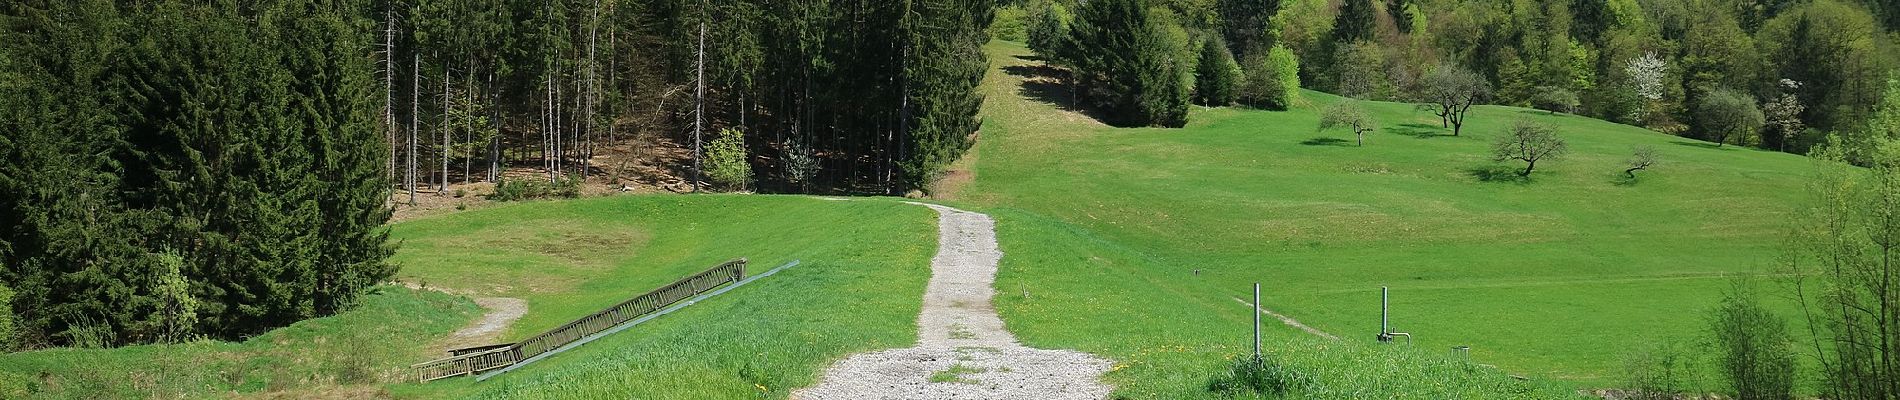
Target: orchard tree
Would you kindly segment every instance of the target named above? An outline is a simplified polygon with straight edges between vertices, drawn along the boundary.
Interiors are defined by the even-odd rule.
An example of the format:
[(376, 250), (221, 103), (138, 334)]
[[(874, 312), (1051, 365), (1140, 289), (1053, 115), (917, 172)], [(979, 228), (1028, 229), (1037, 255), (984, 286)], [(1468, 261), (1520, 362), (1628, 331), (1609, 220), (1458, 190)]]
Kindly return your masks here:
[(1454, 129), (1454, 137), (1459, 135), (1466, 120), (1467, 111), (1482, 98), (1489, 94), (1490, 87), (1483, 77), (1465, 68), (1453, 65), (1445, 64), (1435, 68), (1423, 78), (1423, 86), (1425, 97), (1435, 105), (1434, 114), (1441, 117), (1441, 127), (1450, 127)]
[(1350, 129), (1357, 138), (1357, 146), (1363, 146), (1365, 134), (1377, 129), (1377, 122), (1369, 116), (1367, 112), (1354, 101), (1344, 100), (1330, 107), (1323, 112), (1319, 125), (1320, 131), (1342, 127)]
[(1506, 133), (1498, 138), (1493, 147), (1493, 157), (1497, 162), (1512, 160), (1526, 162), (1525, 168), (1517, 174), (1527, 177), (1533, 172), (1538, 162), (1560, 157), (1568, 152), (1566, 142), (1558, 136), (1555, 126), (1533, 122), (1526, 119), (1519, 119), (1513, 123)]
[(1756, 132), (1765, 122), (1764, 114), (1751, 95), (1738, 91), (1724, 88), (1714, 90), (1704, 96), (1696, 108), (1697, 121), (1701, 130), (1720, 147), (1732, 136), (1739, 142), (1745, 141), (1747, 136)]

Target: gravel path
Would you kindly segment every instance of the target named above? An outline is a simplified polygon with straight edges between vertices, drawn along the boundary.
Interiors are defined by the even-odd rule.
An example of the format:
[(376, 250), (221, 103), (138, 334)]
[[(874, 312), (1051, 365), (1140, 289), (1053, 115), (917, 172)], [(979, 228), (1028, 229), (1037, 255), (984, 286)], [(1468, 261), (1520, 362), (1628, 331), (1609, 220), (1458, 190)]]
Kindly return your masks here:
[(1064, 350), (1042, 350), (1021, 346), (1006, 329), (992, 307), (993, 285), (1000, 253), (997, 247), (993, 220), (986, 215), (936, 205), (922, 204), (939, 212), (940, 249), (932, 263), (932, 271), (918, 320), (919, 339), (915, 347), (856, 354), (831, 366), (817, 386), (793, 393), (793, 399), (1105, 399), (1111, 388), (1098, 379), (1110, 366), (1108, 361), (1086, 353)]

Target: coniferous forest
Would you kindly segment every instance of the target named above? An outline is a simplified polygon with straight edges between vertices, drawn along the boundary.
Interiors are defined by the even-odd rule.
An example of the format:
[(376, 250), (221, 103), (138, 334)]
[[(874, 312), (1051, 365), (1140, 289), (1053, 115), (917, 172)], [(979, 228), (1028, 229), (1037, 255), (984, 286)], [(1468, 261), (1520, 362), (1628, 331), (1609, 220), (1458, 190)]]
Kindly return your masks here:
[[(616, 168), (593, 163), (609, 147), (678, 146), (693, 155), (675, 171), (692, 182), (780, 193), (905, 194), (924, 190), (976, 140), (982, 96), (976, 89), (989, 64), (982, 47), (993, 38), (1025, 42), (1070, 85), (1072, 99), (1114, 125), (1179, 127), (1188, 123), (1190, 102), (1286, 110), (1301, 87), (1365, 99), (1426, 103), (1445, 81), (1479, 103), (1528, 106), (1583, 115), (1716, 142), (1801, 153), (1833, 136), (1847, 144), (1850, 161), (1862, 161), (1879, 135), (1865, 128), (1899, 59), (1900, 4), (1881, 0), (1586, 0), (1564, 1), (1346, 0), (216, 0), (17, 0), (0, 4), (0, 275), (12, 293), (13, 347), (146, 343), (197, 337), (237, 338), (347, 308), (358, 294), (395, 273), (385, 226), (400, 191), (510, 179), (585, 180)], [(1737, 109), (1761, 122), (1729, 130)], [(538, 178), (503, 175), (512, 168), (546, 172)], [(739, 160), (743, 167), (702, 165), (702, 160)]]
[[(505, 179), (501, 172), (517, 167), (544, 168), (547, 180), (583, 179), (608, 167), (589, 164), (602, 146), (630, 141), (670, 142), (694, 150), (734, 133), (755, 176), (740, 184), (759, 191), (899, 194), (919, 189), (970, 146), (982, 98), (973, 90), (989, 65), (982, 52), (994, 6), (986, 0), (902, 1), (483, 0), (81, 1), (23, 0), (0, 5), (0, 209), (0, 282), (12, 289), (13, 347), (99, 346), (183, 340), (196, 337), (239, 338), (346, 308), (359, 293), (391, 276), (397, 268), (384, 260), (396, 249), (385, 228), (399, 191)], [(700, 176), (699, 156), (678, 175)]]

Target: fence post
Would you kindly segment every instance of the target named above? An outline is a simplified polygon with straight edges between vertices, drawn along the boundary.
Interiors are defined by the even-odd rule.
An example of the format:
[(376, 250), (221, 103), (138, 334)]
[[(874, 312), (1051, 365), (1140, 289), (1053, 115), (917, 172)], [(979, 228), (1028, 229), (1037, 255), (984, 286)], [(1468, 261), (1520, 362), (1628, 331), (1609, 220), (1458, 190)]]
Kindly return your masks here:
[(1260, 359), (1261, 355), (1261, 345), (1260, 332), (1261, 324), (1260, 320), (1261, 316), (1260, 295), (1260, 283), (1253, 283), (1253, 300), (1251, 313), (1253, 314), (1253, 355), (1256, 360)]

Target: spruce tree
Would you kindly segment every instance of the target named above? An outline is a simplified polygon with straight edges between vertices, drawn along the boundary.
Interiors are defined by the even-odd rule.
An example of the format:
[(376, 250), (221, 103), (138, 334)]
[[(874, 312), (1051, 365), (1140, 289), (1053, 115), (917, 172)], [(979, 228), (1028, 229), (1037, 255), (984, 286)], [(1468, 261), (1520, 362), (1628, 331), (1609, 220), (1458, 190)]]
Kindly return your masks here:
[(1242, 82), (1242, 71), (1225, 44), (1219, 37), (1209, 37), (1203, 44), (1195, 77), (1196, 78), (1194, 90), (1196, 103), (1209, 106), (1225, 106), (1234, 103), (1238, 96), (1238, 89)]
[(1079, 84), (1085, 88), (1085, 100), (1100, 111), (1109, 124), (1122, 126), (1149, 126), (1180, 127), (1186, 123), (1187, 87), (1181, 65), (1172, 55), (1183, 44), (1174, 43), (1150, 14), (1142, 0), (1102, 0), (1089, 2), (1078, 10), (1067, 47), (1073, 49), (1073, 55), (1066, 58), (1075, 70)]

